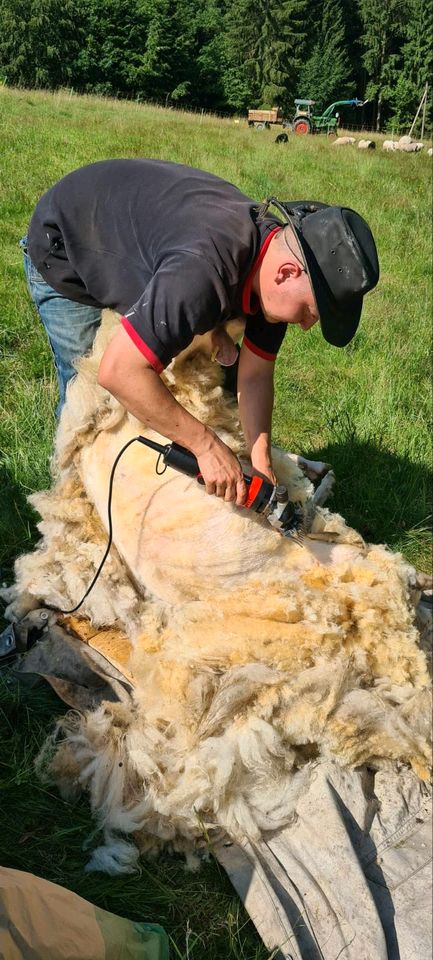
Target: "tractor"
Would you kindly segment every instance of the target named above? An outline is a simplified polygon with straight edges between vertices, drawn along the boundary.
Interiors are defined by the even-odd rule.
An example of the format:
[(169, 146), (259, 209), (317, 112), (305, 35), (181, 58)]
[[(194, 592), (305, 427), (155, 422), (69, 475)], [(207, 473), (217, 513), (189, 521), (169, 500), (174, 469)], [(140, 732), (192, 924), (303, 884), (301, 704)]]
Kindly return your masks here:
[(335, 101), (325, 109), (321, 115), (314, 115), (311, 108), (315, 106), (316, 101), (308, 99), (295, 99), (296, 111), (295, 116), (292, 122), (292, 129), (295, 134), (301, 135), (319, 132), (335, 133), (337, 131), (339, 115), (334, 113), (335, 109), (340, 106), (352, 106), (361, 107), (367, 102), (356, 99)]

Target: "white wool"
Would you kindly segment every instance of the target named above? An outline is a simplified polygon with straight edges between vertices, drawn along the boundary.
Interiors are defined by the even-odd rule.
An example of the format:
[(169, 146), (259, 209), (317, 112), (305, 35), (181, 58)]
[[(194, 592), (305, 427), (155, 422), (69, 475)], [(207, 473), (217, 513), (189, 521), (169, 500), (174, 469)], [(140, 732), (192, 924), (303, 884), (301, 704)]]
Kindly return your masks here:
[[(187, 852), (220, 835), (255, 838), (290, 821), (316, 764), (330, 755), (344, 765), (405, 763), (426, 779), (428, 772), (429, 687), (426, 666), (414, 621), (412, 568), (385, 547), (370, 545), (337, 514), (313, 504), (313, 487), (291, 457), (281, 450), (272, 450), (276, 475), (314, 519), (304, 547), (280, 536), (265, 520), (208, 496), (196, 482), (169, 469), (159, 478), (155, 473), (155, 454), (133, 443), (118, 465), (113, 496), (114, 547), (100, 578), (81, 609), (94, 626), (117, 626), (129, 636), (132, 652), (127, 667), (136, 682), (133, 705), (107, 703), (83, 716), (67, 715), (59, 724), (60, 743), (50, 742), (39, 764), (67, 796), (84, 788), (107, 841), (92, 857), (93, 868), (119, 872), (136, 868), (136, 849), (152, 854), (162, 846)], [(10, 612), (43, 601), (64, 609), (76, 605), (94, 575), (106, 544), (108, 480), (113, 460), (124, 443), (141, 432), (154, 437), (96, 383), (99, 360), (115, 328), (114, 316), (106, 315), (91, 356), (79, 361), (77, 378), (70, 386), (56, 438), (52, 490), (33, 495), (32, 502), (41, 514), (41, 542), (33, 553), (18, 560)], [(165, 383), (182, 404), (216, 431), (240, 457), (246, 454), (236, 405), (222, 390), (221, 369), (206, 356), (206, 338), (199, 339), (164, 372)], [(119, 832), (136, 843), (119, 847)]]
[(101, 847), (96, 848), (92, 853), (91, 857), (85, 868), (86, 873), (101, 871), (110, 875), (132, 874), (138, 872), (139, 867), (138, 863), (139, 853), (137, 849), (134, 845), (122, 840), (107, 838), (107, 842)]

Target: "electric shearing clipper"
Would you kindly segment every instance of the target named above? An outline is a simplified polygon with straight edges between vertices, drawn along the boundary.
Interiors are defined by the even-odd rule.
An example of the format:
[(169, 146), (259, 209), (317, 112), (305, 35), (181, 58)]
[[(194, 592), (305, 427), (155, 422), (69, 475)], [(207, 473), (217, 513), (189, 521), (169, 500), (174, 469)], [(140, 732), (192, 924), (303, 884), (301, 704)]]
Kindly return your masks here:
[[(247, 499), (240, 509), (248, 509), (266, 518), (270, 524), (284, 536), (289, 537), (302, 543), (304, 536), (304, 518), (302, 508), (289, 500), (287, 488), (282, 485), (274, 485), (266, 479), (256, 475), (252, 476), (244, 473), (244, 479), (248, 490)], [(200, 483), (204, 483), (196, 457), (187, 449), (173, 442), (163, 445), (138, 435), (137, 440), (159, 453), (156, 469), (157, 474), (163, 473), (168, 466), (197, 480)], [(158, 467), (162, 459), (164, 466), (162, 470)]]
[[(303, 509), (289, 501), (287, 488), (281, 485), (275, 486), (267, 480), (259, 476), (251, 476), (243, 474), (248, 490), (246, 502), (238, 509), (249, 509), (261, 515), (282, 535), (291, 538), (302, 545), (305, 533), (305, 523)], [(139, 435), (127, 441), (116, 456), (110, 474), (107, 509), (108, 515), (108, 541), (104, 554), (93, 578), (82, 598), (73, 608), (58, 611), (65, 614), (72, 614), (80, 607), (96, 583), (110, 551), (113, 535), (112, 510), (112, 498), (114, 477), (117, 464), (127, 448), (137, 441), (159, 453), (156, 465), (156, 474), (162, 474), (168, 466), (203, 483), (197, 459), (189, 450), (173, 442), (163, 445)], [(159, 468), (162, 459), (163, 469)]]

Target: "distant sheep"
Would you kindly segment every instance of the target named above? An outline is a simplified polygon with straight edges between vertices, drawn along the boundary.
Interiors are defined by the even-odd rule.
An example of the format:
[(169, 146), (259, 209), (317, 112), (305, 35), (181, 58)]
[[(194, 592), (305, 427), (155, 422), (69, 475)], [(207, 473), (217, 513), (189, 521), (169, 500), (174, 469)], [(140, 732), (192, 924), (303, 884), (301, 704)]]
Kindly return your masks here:
[(405, 142), (403, 143), (399, 142), (398, 149), (402, 152), (409, 152), (407, 153), (415, 152), (419, 152), (424, 148), (424, 144), (420, 142), (410, 142), (412, 143)]
[(414, 141), (410, 135), (405, 135), (399, 138), (398, 145), (398, 149), (404, 152), (418, 152), (423, 149), (424, 145), (422, 142), (418, 142)]
[(358, 149), (366, 149), (371, 150), (376, 148), (376, 144), (375, 141), (371, 140), (360, 140), (358, 143)]
[(428, 156), (433, 156), (433, 148), (431, 147), (427, 150)]
[(422, 142), (416, 142), (408, 135), (403, 135), (398, 141), (390, 140), (385, 140), (383, 143), (383, 149), (389, 151), (397, 151), (410, 153), (415, 152), (419, 152), (423, 149), (424, 145)]
[(333, 146), (353, 145), (356, 141), (356, 139), (352, 137), (344, 136), (346, 137), (339, 137), (333, 142)]

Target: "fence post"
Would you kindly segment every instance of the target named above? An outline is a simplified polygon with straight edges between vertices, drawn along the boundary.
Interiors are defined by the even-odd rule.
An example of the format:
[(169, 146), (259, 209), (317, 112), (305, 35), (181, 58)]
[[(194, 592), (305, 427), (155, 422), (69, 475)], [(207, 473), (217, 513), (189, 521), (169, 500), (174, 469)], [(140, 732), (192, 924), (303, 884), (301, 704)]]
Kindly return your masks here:
[(409, 136), (411, 136), (413, 131), (421, 109), (422, 108), (427, 97), (428, 83), (426, 83), (426, 86), (422, 97), (417, 110), (416, 114), (409, 132)]
[(425, 97), (424, 101), (422, 118), (421, 133), (421, 139), (422, 141), (424, 137), (424, 133), (426, 114), (427, 103), (428, 93), (428, 83), (426, 83), (425, 93)]

